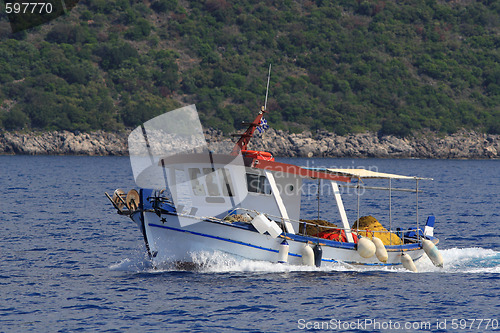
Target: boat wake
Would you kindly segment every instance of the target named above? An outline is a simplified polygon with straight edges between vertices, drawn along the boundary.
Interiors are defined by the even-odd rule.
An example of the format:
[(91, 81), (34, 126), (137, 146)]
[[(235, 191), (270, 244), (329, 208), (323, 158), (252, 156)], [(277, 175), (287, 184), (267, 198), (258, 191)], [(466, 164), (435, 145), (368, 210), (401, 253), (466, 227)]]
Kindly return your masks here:
[[(176, 271), (193, 271), (203, 273), (217, 273), (244, 272), (267, 273), (320, 271), (329, 272), (337, 271), (341, 272), (356, 271), (360, 272), (369, 271), (409, 272), (401, 266), (393, 267), (351, 265), (344, 263), (326, 264), (319, 268), (308, 266), (300, 266), (251, 260), (220, 252), (199, 252), (191, 254), (193, 263), (166, 262), (155, 266), (145, 258), (122, 259), (119, 263), (111, 265), (109, 269), (117, 271), (148, 273), (160, 273)], [(490, 249), (476, 248), (453, 248), (441, 250), (444, 261), (444, 268), (439, 268), (434, 266), (429, 259), (425, 256), (415, 263), (419, 273), (500, 273), (500, 253)]]
[(274, 273), (298, 271), (326, 271), (339, 270), (346, 271), (350, 269), (343, 264), (336, 264), (325, 266), (319, 268), (310, 266), (301, 266), (252, 260), (247, 259), (219, 252), (200, 252), (193, 255), (193, 260), (197, 265), (201, 272), (212, 273), (241, 272), (253, 272)]
[(110, 265), (108, 268), (113, 271), (136, 272), (146, 272), (151, 271), (154, 269), (151, 261), (144, 257), (142, 258), (136, 257), (138, 258), (126, 258), (117, 263)]
[(500, 252), (489, 249), (473, 247), (475, 248), (456, 248), (440, 250), (444, 260), (444, 268), (436, 268), (426, 256), (415, 263), (419, 271), (420, 272), (433, 272), (456, 273), (500, 273)]

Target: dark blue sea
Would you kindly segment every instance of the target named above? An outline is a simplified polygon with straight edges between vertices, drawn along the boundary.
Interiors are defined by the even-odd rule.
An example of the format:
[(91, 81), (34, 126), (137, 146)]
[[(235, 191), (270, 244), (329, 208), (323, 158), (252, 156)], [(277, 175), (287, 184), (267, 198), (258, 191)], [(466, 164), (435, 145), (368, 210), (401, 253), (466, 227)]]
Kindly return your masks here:
[[(104, 195), (119, 187), (127, 190), (134, 187), (129, 160), (125, 157), (52, 157), (0, 156), (0, 332), (282, 332), (299, 331), (338, 332), (500, 332), (500, 161), (340, 159), (279, 159), (283, 161), (309, 166), (364, 167), (379, 171), (435, 178), (431, 181), (419, 181), (419, 223), (424, 225), (427, 215), (436, 215), (435, 235), (440, 238), (439, 248), (444, 258), (444, 269), (435, 268), (428, 259), (417, 262), (418, 274), (399, 268), (365, 269), (341, 266), (313, 268), (249, 261), (219, 253), (201, 253), (197, 259), (200, 268), (184, 270), (167, 265), (153, 270), (147, 259), (142, 237), (136, 225), (126, 217), (118, 216)], [(392, 227), (414, 223), (417, 201), (413, 193), (392, 192)], [(360, 215), (374, 215), (385, 225), (388, 220), (387, 191), (371, 190), (360, 196)], [(315, 182), (307, 190), (311, 202), (303, 203), (304, 217), (318, 217)], [(357, 218), (357, 195), (345, 187), (344, 197), (350, 222)], [(334, 203), (322, 194), (319, 202), (322, 219), (336, 220)], [(391, 186), (415, 188), (415, 182), (393, 181)], [(388, 186), (380, 180), (376, 186)]]

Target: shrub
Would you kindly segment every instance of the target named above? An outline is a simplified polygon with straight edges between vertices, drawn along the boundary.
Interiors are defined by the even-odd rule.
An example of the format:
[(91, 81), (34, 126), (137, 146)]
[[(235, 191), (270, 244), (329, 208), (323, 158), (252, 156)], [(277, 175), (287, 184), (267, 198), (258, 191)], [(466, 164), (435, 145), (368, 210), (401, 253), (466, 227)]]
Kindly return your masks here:
[(13, 109), (4, 116), (3, 121), (2, 121), (5, 128), (9, 130), (13, 130), (20, 129), (25, 127), (29, 120), (28, 116), (23, 112), (16, 107), (13, 108)]
[(136, 49), (128, 43), (113, 46), (105, 45), (99, 48), (95, 53), (101, 58), (100, 63), (101, 68), (107, 70), (119, 68), (123, 61), (132, 58), (137, 58), (139, 55)]
[(151, 9), (152, 9), (158, 13), (163, 13), (169, 11), (173, 11), (177, 8), (178, 4), (178, 0), (157, 0), (159, 1), (154, 1), (151, 5)]

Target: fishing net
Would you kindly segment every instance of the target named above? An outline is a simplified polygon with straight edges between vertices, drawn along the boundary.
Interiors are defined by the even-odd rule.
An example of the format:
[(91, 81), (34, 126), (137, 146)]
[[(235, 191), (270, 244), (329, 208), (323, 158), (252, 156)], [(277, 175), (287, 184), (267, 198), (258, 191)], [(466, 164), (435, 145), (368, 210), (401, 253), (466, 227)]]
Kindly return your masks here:
[(402, 243), (401, 239), (396, 234), (388, 232), (386, 228), (382, 226), (378, 220), (371, 216), (365, 216), (359, 218), (359, 224), (356, 220), (352, 227), (353, 232), (354, 231), (359, 228), (358, 233), (359, 235), (371, 238), (373, 236), (381, 239), (384, 245), (401, 245)]
[[(334, 224), (324, 220), (318, 219), (320, 220), (316, 219), (310, 220), (302, 219), (299, 221), (308, 223), (305, 230), (305, 234), (311, 236), (315, 236), (320, 233), (323, 232), (328, 231), (332, 231), (333, 229), (331, 228), (338, 228), (338, 226)], [(299, 234), (304, 234), (304, 225), (302, 222), (299, 227)]]

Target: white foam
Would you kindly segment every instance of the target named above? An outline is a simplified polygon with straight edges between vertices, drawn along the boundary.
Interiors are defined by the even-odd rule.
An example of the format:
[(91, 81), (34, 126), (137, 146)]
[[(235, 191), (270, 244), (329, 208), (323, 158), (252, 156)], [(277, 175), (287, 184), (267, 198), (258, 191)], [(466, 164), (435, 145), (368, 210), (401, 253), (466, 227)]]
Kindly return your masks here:
[(275, 263), (260, 261), (250, 260), (220, 252), (216, 251), (212, 252), (201, 252), (193, 253), (192, 256), (193, 262), (200, 267), (200, 271), (213, 273), (215, 272), (219, 273), (224, 272), (275, 272), (302, 271), (300, 270), (309, 271), (314, 270), (316, 267), (304, 266), (294, 266), (286, 264)]
[[(299, 266), (250, 260), (219, 252), (199, 252), (195, 254), (192, 254), (193, 262), (199, 267), (201, 272), (275, 272), (308, 271), (377, 271), (406, 272), (406, 270), (400, 266), (393, 267), (383, 266), (355, 266), (341, 263), (331, 264), (327, 264), (323, 263), (321, 268), (306, 266)], [(426, 255), (415, 263), (419, 272), (463, 273), (496, 273), (500, 272), (500, 253), (490, 249), (476, 248), (454, 248), (452, 249), (440, 250), (444, 260), (444, 268), (435, 267)]]
[[(383, 271), (403, 273), (408, 271), (401, 266), (360, 266), (341, 263), (322, 263), (321, 267), (302, 266), (251, 260), (217, 251), (191, 253), (193, 264), (191, 268), (167, 262), (153, 267), (152, 263), (146, 258), (126, 258), (117, 263), (110, 266), (111, 270), (120, 271), (139, 272), (160, 273), (170, 271), (179, 271), (189, 269), (205, 273), (247, 272), (266, 273), (322, 271), (326, 272), (333, 271)], [(415, 262), (418, 271), (422, 273), (430, 272), (443, 273), (500, 273), (500, 253), (490, 249), (476, 248), (454, 248), (450, 249), (440, 250), (444, 260), (444, 268), (435, 267), (425, 254), (420, 260)]]
[(322, 263), (321, 267), (297, 265), (251, 260), (216, 251), (212, 252), (199, 252), (192, 254), (192, 260), (199, 268), (201, 272), (208, 273), (243, 272), (279, 273), (282, 272), (333, 272), (356, 271), (406, 271), (403, 269), (399, 269), (394, 267), (382, 266), (356, 266), (344, 263)]
[(152, 270), (153, 268), (151, 261), (150, 261), (145, 258), (136, 258), (132, 259), (126, 258), (119, 262), (109, 266), (109, 269), (115, 271), (138, 272), (144, 272)]
[(424, 255), (421, 259), (416, 262), (417, 269), (421, 272), (433, 272), (456, 273), (496, 273), (500, 272), (500, 253), (490, 249), (487, 249), (474, 247), (472, 248), (456, 248), (441, 250), (440, 251), (443, 257), (444, 267), (440, 268), (433, 266), (430, 260)]

